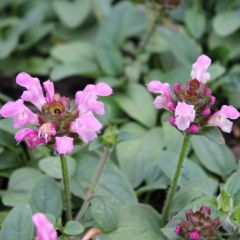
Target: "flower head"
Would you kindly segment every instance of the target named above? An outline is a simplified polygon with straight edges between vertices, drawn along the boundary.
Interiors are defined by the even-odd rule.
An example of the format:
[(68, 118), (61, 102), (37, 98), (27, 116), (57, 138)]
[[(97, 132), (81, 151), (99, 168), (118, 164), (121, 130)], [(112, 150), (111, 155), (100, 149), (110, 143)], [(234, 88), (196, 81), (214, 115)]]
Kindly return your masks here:
[(48, 220), (44, 214), (40, 213), (37, 213), (33, 215), (32, 220), (34, 224), (36, 229), (37, 235), (35, 239), (36, 240), (57, 240), (57, 233), (55, 229), (54, 228), (53, 224)]
[[(27, 89), (22, 95), (20, 99), (14, 102), (9, 102), (2, 106), (0, 110), (0, 115), (3, 117), (8, 117), (13, 118), (14, 127), (19, 128), (23, 127), (27, 124), (33, 125), (33, 128), (24, 128), (17, 132), (15, 137), (18, 142), (25, 141), (29, 148), (34, 148), (41, 144), (55, 144), (56, 151), (60, 154), (69, 154), (73, 149), (74, 141), (75, 143), (79, 137), (85, 143), (95, 140), (102, 127), (102, 125), (95, 116), (94, 114), (105, 114), (104, 104), (98, 99), (98, 96), (107, 96), (112, 94), (112, 89), (105, 83), (99, 83), (95, 85), (87, 85), (82, 91), (78, 91), (76, 95), (76, 105), (74, 109), (70, 110), (70, 101), (67, 97), (63, 97), (56, 93), (55, 94), (54, 84), (49, 80), (44, 82), (43, 85), (46, 95), (45, 97), (44, 95), (42, 87), (38, 78), (32, 77), (26, 73), (21, 73), (17, 75), (16, 82)], [(37, 113), (32, 112), (29, 108), (24, 105), (24, 101), (30, 102), (38, 108)]]
[(185, 216), (186, 214), (186, 220), (182, 220), (175, 228), (175, 232), (176, 234), (184, 239), (189, 240), (199, 240), (202, 238), (211, 240), (211, 239), (215, 240), (218, 236), (218, 230), (221, 225), (221, 222), (219, 218), (212, 219), (211, 216), (211, 209), (209, 206), (205, 205), (195, 212), (194, 211), (190, 209), (191, 210), (186, 211)]
[(212, 94), (212, 90), (204, 84), (210, 79), (210, 75), (207, 70), (211, 63), (211, 59), (205, 55), (201, 55), (193, 65), (191, 75), (192, 79), (187, 81), (185, 86), (180, 83), (176, 83), (173, 88), (173, 95), (171, 92), (169, 83), (161, 83), (160, 81), (156, 80), (151, 81), (147, 86), (148, 90), (153, 93), (161, 93), (154, 101), (155, 108), (168, 110), (171, 114), (169, 121), (171, 125), (181, 131), (185, 131), (191, 134), (196, 134), (201, 133), (202, 128), (209, 126), (216, 126), (222, 129), (222, 131), (231, 132), (232, 127), (232, 123), (229, 119), (233, 120), (238, 118), (240, 114), (237, 109), (231, 106), (222, 106), (221, 110), (214, 113), (211, 108), (216, 103), (216, 99)]

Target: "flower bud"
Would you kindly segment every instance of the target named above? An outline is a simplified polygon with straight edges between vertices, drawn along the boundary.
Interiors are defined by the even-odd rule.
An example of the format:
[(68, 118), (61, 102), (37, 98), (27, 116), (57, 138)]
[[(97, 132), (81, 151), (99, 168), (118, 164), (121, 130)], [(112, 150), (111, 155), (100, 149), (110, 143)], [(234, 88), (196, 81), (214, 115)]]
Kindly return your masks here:
[(178, 93), (180, 91), (182, 86), (181, 87), (181, 83), (175, 83), (173, 88), (174, 92), (174, 93)]
[(213, 96), (211, 96), (210, 103), (212, 105), (214, 105), (216, 101), (216, 98)]
[(189, 128), (188, 127), (188, 132), (192, 134), (197, 134), (200, 130), (199, 126), (196, 124), (191, 124)]
[(204, 90), (204, 94), (208, 96), (211, 96), (212, 92), (212, 90), (211, 89), (206, 87)]
[(169, 121), (172, 126), (176, 126), (176, 119), (173, 117), (172, 116), (169, 120)]
[(211, 111), (210, 108), (206, 108), (202, 111), (202, 115), (205, 117), (207, 117), (211, 115)]

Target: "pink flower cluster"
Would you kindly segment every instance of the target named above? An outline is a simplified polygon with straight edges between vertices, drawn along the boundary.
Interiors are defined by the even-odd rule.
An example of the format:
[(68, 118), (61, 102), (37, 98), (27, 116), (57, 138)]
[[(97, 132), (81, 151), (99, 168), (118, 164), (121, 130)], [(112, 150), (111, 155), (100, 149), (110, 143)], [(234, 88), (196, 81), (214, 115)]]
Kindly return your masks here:
[[(70, 100), (55, 93), (54, 84), (49, 80), (44, 82), (43, 86), (47, 95), (44, 96), (42, 87), (38, 78), (32, 77), (26, 73), (23, 72), (18, 74), (16, 80), (17, 84), (25, 88), (26, 88), (21, 97), (21, 98), (14, 102), (9, 102), (2, 106), (0, 110), (0, 116), (7, 118), (12, 118), (14, 127), (17, 128), (21, 128), (27, 125), (33, 125), (33, 128), (23, 128), (16, 133), (15, 138), (18, 142), (25, 141), (29, 148), (34, 148), (41, 144), (54, 144), (56, 151), (60, 154), (69, 154), (73, 149), (74, 142), (80, 137), (83, 142), (87, 143), (96, 139), (98, 133), (103, 126), (93, 114), (105, 115), (104, 104), (98, 100), (98, 96), (107, 96), (112, 94), (112, 89), (105, 83), (99, 83), (95, 85), (88, 84), (82, 91), (77, 91), (75, 99), (76, 105), (74, 109), (70, 112)], [(29, 109), (23, 102), (29, 102), (35, 106), (36, 111), (34, 112)]]
[(188, 80), (186, 86), (182, 86), (180, 83), (176, 83), (173, 88), (175, 96), (174, 98), (168, 83), (161, 83), (160, 81), (156, 80), (151, 81), (147, 86), (148, 90), (153, 93), (158, 93), (162, 95), (156, 97), (154, 101), (154, 106), (158, 109), (165, 109), (172, 113), (169, 122), (181, 131), (186, 131), (192, 134), (198, 133), (205, 126), (218, 126), (222, 131), (230, 133), (231, 132), (233, 123), (228, 119), (234, 120), (240, 117), (239, 111), (232, 106), (223, 105), (219, 111), (212, 113), (211, 108), (215, 103), (216, 99), (212, 94), (212, 90), (205, 85), (208, 80), (210, 80), (210, 74), (207, 70), (211, 63), (211, 59), (205, 55), (201, 55), (192, 66), (191, 76), (192, 80)]
[(175, 227), (175, 233), (183, 239), (188, 240), (199, 240), (203, 238), (206, 239), (217, 239), (218, 235), (218, 230), (221, 225), (221, 222), (219, 218), (212, 219), (210, 215), (211, 215), (211, 209), (209, 206), (205, 205), (198, 210), (199, 211), (193, 212), (191, 209), (186, 212), (186, 220), (184, 220), (179, 224)]

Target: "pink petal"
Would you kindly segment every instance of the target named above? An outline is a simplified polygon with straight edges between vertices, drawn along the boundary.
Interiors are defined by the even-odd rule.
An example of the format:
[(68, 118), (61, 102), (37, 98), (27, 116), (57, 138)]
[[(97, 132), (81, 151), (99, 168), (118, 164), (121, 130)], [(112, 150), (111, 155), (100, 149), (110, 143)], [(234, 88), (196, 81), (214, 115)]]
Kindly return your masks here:
[(151, 81), (148, 85), (147, 83), (147, 87), (148, 91), (155, 93), (159, 93), (163, 94), (166, 93), (168, 94), (170, 90), (170, 85), (167, 83), (161, 83), (161, 82), (157, 80), (155, 80)]
[(97, 132), (102, 128), (102, 124), (95, 118), (92, 112), (87, 112), (86, 114), (80, 115), (80, 117), (73, 122), (71, 126), (71, 131), (76, 132), (85, 143), (87, 143), (96, 139), (97, 137)]
[(50, 103), (54, 101), (54, 97), (55, 93), (54, 86), (53, 81), (52, 83), (49, 79), (47, 82), (46, 80), (43, 84), (44, 88), (46, 92), (46, 99), (47, 103)]
[(37, 213), (33, 215), (32, 220), (35, 226), (37, 234), (36, 239), (37, 240), (57, 240), (57, 233), (55, 229), (54, 230), (54, 225), (46, 218), (44, 214), (40, 213)]
[(194, 121), (195, 117), (195, 114), (194, 105), (190, 105), (184, 102), (178, 102), (175, 112), (176, 122), (176, 126), (177, 126), (179, 130), (183, 131), (189, 128), (190, 124)]
[(196, 79), (204, 84), (209, 80), (210, 80), (210, 75), (207, 71), (207, 70), (211, 63), (211, 59), (208, 56), (204, 55), (200, 55), (197, 60), (192, 66), (191, 77), (192, 79)]
[(17, 75), (16, 80), (17, 84), (27, 89), (27, 91), (24, 91), (21, 97), (23, 100), (28, 101), (35, 105), (39, 110), (41, 110), (43, 105), (47, 102), (46, 101), (43, 94), (42, 88), (40, 82), (38, 78), (34, 78), (29, 75), (29, 74), (22, 72)]
[(97, 114), (101, 115), (105, 114), (104, 105), (101, 101), (98, 101), (98, 95), (105, 96), (108, 94), (112, 93), (112, 89), (106, 84), (104, 83), (100, 83), (95, 86), (96, 85), (90, 85), (90, 84), (85, 87), (83, 91), (79, 91), (76, 93), (75, 100), (76, 104), (78, 108), (79, 112), (83, 114), (89, 111), (93, 112)]
[(0, 110), (0, 115), (3, 117), (7, 117), (5, 118), (12, 117), (13, 119), (14, 127), (17, 128), (23, 127), (24, 125), (29, 124), (37, 124), (38, 122), (38, 116), (25, 106), (22, 99), (20, 99), (14, 102), (9, 102), (2, 106), (2, 107)]
[(57, 152), (59, 153), (57, 154), (68, 154), (72, 152), (73, 148), (73, 138), (65, 136), (61, 137), (56, 137), (55, 140), (56, 138), (56, 143), (55, 147)]
[(88, 112), (88, 113), (83, 115), (83, 116), (80, 117), (79, 122), (82, 125), (90, 131), (93, 132), (98, 131), (102, 128), (102, 124), (96, 119), (98, 118), (95, 118), (92, 112)]
[(113, 91), (111, 87), (107, 84), (103, 82), (96, 84), (96, 91), (97, 95), (102, 96), (106, 96), (111, 95)]
[(240, 114), (237, 109), (232, 106), (222, 105), (224, 106), (222, 106), (220, 111), (223, 116), (230, 119), (235, 119), (239, 118)]
[(38, 137), (38, 131), (35, 130), (30, 128), (25, 128), (20, 130), (15, 134), (15, 138), (18, 143), (19, 143), (24, 140), (29, 148), (34, 148), (43, 143), (44, 143), (44, 139)]

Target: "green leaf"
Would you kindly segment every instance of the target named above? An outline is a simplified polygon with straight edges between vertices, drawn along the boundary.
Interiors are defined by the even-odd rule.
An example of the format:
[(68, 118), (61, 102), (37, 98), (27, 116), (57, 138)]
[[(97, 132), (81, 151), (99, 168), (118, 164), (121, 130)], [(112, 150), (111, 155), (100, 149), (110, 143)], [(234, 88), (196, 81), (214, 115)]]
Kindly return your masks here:
[(99, 70), (97, 65), (92, 61), (85, 59), (83, 60), (79, 60), (78, 62), (70, 63), (65, 63), (57, 66), (53, 68), (52, 72), (50, 74), (51, 79), (55, 81), (61, 80), (61, 79), (75, 75), (90, 76), (92, 77), (100, 75), (99, 74)]
[(33, 226), (31, 218), (32, 218), (32, 213), (29, 206), (19, 206), (12, 209), (8, 216), (6, 218), (3, 224), (2, 228), (0, 232), (0, 239), (3, 240), (32, 240), (33, 236)]
[[(112, 162), (108, 162), (105, 166), (103, 173), (98, 184), (96, 188), (95, 195), (98, 196), (109, 196), (116, 199), (121, 203), (136, 203), (136, 196), (131, 186), (126, 177)], [(71, 189), (74, 194), (79, 197), (83, 198), (85, 190), (89, 187), (91, 180), (95, 174), (97, 165), (99, 161), (94, 155), (80, 153), (76, 158), (78, 159), (75, 173), (71, 180)]]
[(210, 197), (214, 196), (218, 186), (218, 182), (208, 177), (206, 178), (207, 177), (204, 178), (192, 179), (188, 182), (185, 183), (175, 195), (174, 197), (170, 211), (171, 215), (175, 215), (174, 214), (179, 212), (180, 211), (194, 200), (204, 197)]
[(167, 51), (167, 50), (171, 52), (178, 61), (180, 63), (183, 65), (187, 66), (193, 63), (196, 59), (201, 53), (201, 47), (191, 38), (187, 34), (183, 29), (179, 29), (179, 31), (174, 31), (164, 27), (162, 27), (157, 29), (157, 30), (161, 36), (158, 37), (163, 39), (162, 40), (163, 44), (164, 42), (164, 48), (163, 50)]
[(79, 41), (72, 41), (74, 42), (70, 42), (62, 44), (61, 44), (54, 46), (51, 50), (51, 56), (57, 60), (62, 62), (65, 63), (78, 62), (78, 60), (83, 59), (94, 59), (94, 52), (93, 45), (87, 42)]
[(28, 32), (23, 36), (24, 40), (24, 43), (18, 46), (18, 49), (23, 50), (25, 50), (35, 45), (36, 44), (45, 37), (52, 32), (53, 32), (54, 28), (55, 27), (53, 23), (49, 23), (43, 24), (40, 23), (35, 26)]
[(160, 228), (161, 222), (159, 214), (151, 207), (147, 205), (135, 204), (137, 205), (132, 205), (122, 206), (119, 208), (118, 225), (116, 230), (106, 235), (109, 240), (135, 239), (140, 240), (156, 240), (163, 239), (163, 237), (160, 233)]
[(99, 228), (105, 233), (111, 232), (117, 228), (118, 213), (119, 203), (114, 199), (110, 197), (97, 197), (92, 200), (91, 207), (91, 214), (97, 227)]
[(230, 194), (227, 192), (223, 190), (217, 198), (218, 208), (222, 210), (223, 212), (230, 213), (231, 209), (232, 211), (233, 205), (233, 200)]
[(157, 112), (153, 105), (153, 99), (151, 95), (147, 90), (146, 88), (139, 84), (133, 83), (131, 83), (127, 85), (126, 92), (125, 94), (120, 94), (116, 96), (116, 100), (119, 105), (129, 116), (143, 124), (144, 126), (148, 127), (152, 127), (155, 125), (157, 114)]
[(45, 176), (36, 184), (31, 194), (29, 202), (33, 212), (37, 212), (48, 213), (53, 215), (57, 218), (61, 216), (63, 204), (62, 203), (62, 196), (61, 191), (55, 181), (51, 177)]
[(240, 26), (240, 20), (239, 22), (240, 15), (240, 11), (238, 10), (234, 10), (230, 11), (225, 11), (220, 13), (214, 17), (213, 22), (213, 27), (216, 33), (222, 37), (227, 36), (237, 31)]
[[(62, 179), (62, 173), (60, 160), (58, 156), (54, 156), (56, 157), (48, 157), (41, 159), (41, 161), (39, 163), (39, 168), (44, 172), (50, 176), (58, 179)], [(68, 166), (68, 170), (69, 176), (72, 176), (74, 173), (76, 164), (74, 159), (68, 156), (66, 159), (67, 161)]]
[(20, 204), (20, 203), (24, 203), (24, 204), (28, 202), (28, 199), (29, 193), (42, 176), (43, 176), (41, 172), (36, 169), (32, 168), (24, 167), (25, 168), (16, 169), (18, 170), (14, 171), (10, 178), (8, 185), (8, 191), (3, 194), (2, 200), (5, 206), (16, 206)]
[(216, 63), (212, 64), (209, 68), (209, 72), (211, 75), (211, 81), (212, 81), (222, 76), (226, 71), (225, 67), (218, 63)]
[(96, 49), (96, 55), (98, 63), (102, 71), (109, 76), (119, 76), (123, 71), (123, 58), (118, 48), (112, 43), (106, 43), (106, 42), (103, 44), (97, 44)]
[(204, 14), (198, 10), (194, 8), (187, 10), (185, 17), (185, 22), (188, 29), (193, 36), (198, 39), (202, 37), (206, 29), (206, 19)]
[(75, 28), (82, 24), (86, 19), (89, 15), (91, 11), (91, 2), (88, 0), (75, 0), (71, 1), (63, 0), (55, 0), (53, 3), (53, 7), (56, 13), (60, 19), (67, 27), (71, 28)]
[(200, 133), (200, 135), (202, 135), (206, 137), (210, 140), (218, 144), (225, 144), (225, 140), (220, 129), (217, 127), (207, 127), (203, 129)]
[(84, 228), (82, 224), (76, 221), (68, 221), (66, 225), (65, 225), (63, 230), (65, 234), (70, 235), (77, 235), (81, 234), (84, 230)]
[[(240, 191), (239, 178), (240, 180), (240, 169), (238, 170), (231, 175), (227, 180), (224, 186), (223, 190), (228, 193), (235, 199), (237, 197), (237, 193), (238, 195)], [(239, 203), (240, 205), (240, 202)]]
[(13, 52), (16, 47), (17, 46), (21, 31), (20, 29), (20, 25), (21, 21), (19, 19), (15, 18), (7, 18), (9, 19), (1, 20), (0, 27), (0, 59), (3, 59), (7, 57)]
[(106, 18), (111, 14), (111, 0), (94, 0), (93, 3), (93, 8), (94, 14), (95, 14), (97, 19), (101, 22), (102, 21)]
[[(142, 136), (134, 140), (122, 142), (117, 145), (117, 155), (120, 168), (127, 176), (132, 184), (134, 188), (140, 185), (144, 179), (144, 175), (143, 173), (147, 166), (152, 160), (155, 153), (160, 149), (164, 147), (164, 144), (162, 140), (163, 136), (162, 132), (160, 128), (154, 128), (149, 131), (145, 131), (141, 129), (140, 130), (141, 131), (144, 131)], [(128, 132), (136, 135), (139, 131), (139, 130), (134, 128)], [(123, 130), (128, 131), (124, 129), (124, 127)]]
[[(147, 169), (146, 167), (145, 174), (146, 174), (150, 175), (153, 171), (157, 171), (164, 173), (164, 174), (169, 180), (173, 179), (175, 172), (179, 155), (174, 152), (172, 152), (164, 150), (159, 149), (159, 150), (155, 152), (155, 156), (153, 157), (153, 161), (149, 163)], [(200, 179), (204, 178), (208, 178), (208, 177), (201, 167), (194, 162), (187, 158), (188, 159), (185, 159), (179, 183), (180, 186), (183, 186), (188, 182), (195, 180), (196, 178)]]
[(123, 1), (115, 4), (108, 18), (105, 19), (102, 24), (96, 41), (102, 44), (106, 42), (114, 44), (119, 47), (123, 44), (126, 39), (133, 36), (139, 35), (146, 29), (147, 25), (147, 19), (145, 14), (138, 9), (136, 5), (131, 3), (128, 1)]
[(205, 168), (214, 173), (225, 177), (231, 173), (236, 167), (236, 160), (231, 150), (225, 145), (219, 145), (209, 140), (203, 136), (193, 136), (191, 140), (194, 150), (198, 158)]

